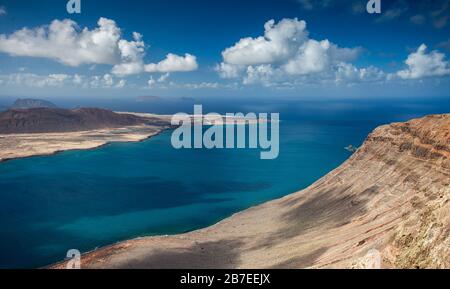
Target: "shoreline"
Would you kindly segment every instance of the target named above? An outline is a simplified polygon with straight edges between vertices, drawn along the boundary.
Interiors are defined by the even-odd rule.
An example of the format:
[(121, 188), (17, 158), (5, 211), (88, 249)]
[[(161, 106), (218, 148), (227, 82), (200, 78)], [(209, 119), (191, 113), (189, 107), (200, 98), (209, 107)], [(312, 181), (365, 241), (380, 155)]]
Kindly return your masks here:
[[(0, 134), (0, 163), (23, 158), (49, 156), (57, 154), (62, 152), (74, 150), (87, 150), (96, 149), (111, 143), (118, 142), (141, 142), (157, 135), (167, 130), (174, 128), (171, 124), (171, 115), (159, 115), (147, 113), (119, 112), (115, 112), (118, 114), (127, 114), (137, 116), (150, 121), (156, 120), (160, 124), (147, 124), (82, 131), (64, 132), (9, 134)], [(248, 125), (248, 122), (238, 117), (234, 117), (225, 119), (224, 124)], [(213, 119), (204, 117), (202, 120), (202, 125), (208, 126)], [(190, 115), (189, 117), (193, 118), (196, 116)]]
[[(250, 207), (244, 210), (234, 213), (227, 217), (225, 217), (221, 220), (206, 227), (196, 229), (189, 231), (182, 232), (174, 234), (162, 235), (144, 236), (146, 235), (130, 238), (128, 238), (105, 245), (99, 246), (91, 250), (86, 251), (81, 253), (81, 259), (85, 259), (83, 257), (94, 255), (94, 254), (107, 252), (109, 250), (117, 248), (115, 247), (120, 247), (128, 243), (132, 243), (137, 242), (144, 240), (148, 240), (160, 238), (174, 238), (193, 233), (199, 233), (210, 228), (220, 225), (223, 222), (230, 218), (236, 217), (240, 214), (244, 212), (258, 207), (263, 204), (258, 204)], [(65, 269), (64, 265), (70, 260), (66, 258), (67, 259), (50, 264), (38, 268), (40, 269)], [(279, 200), (285, 198), (286, 196), (281, 198), (269, 201), (268, 200), (265, 204)]]
[[(448, 185), (450, 158), (448, 151), (450, 127), (450, 114), (429, 116), (404, 123), (394, 123), (376, 128), (367, 138), (364, 144), (343, 164), (304, 190), (243, 210), (208, 227), (177, 235), (139, 237), (104, 246), (82, 254), (81, 265), (84, 269), (218, 269), (343, 268), (373, 268), (374, 257), (371, 252), (379, 252), (381, 259), (381, 268), (450, 268), (450, 236), (444, 232), (450, 223), (450, 189)], [(65, 269), (67, 259), (44, 267), (48, 269)]]
[[(164, 128), (157, 132), (152, 133), (146, 136), (141, 139), (133, 140), (115, 140), (107, 141), (101, 144), (96, 145), (91, 147), (70, 148), (61, 150), (54, 150), (56, 151), (40, 154), (36, 154), (25, 156), (21, 156), (9, 158), (0, 158), (0, 164), (16, 160), (22, 159), (51, 156), (66, 152), (73, 151), (78, 151), (95, 150), (114, 143), (138, 143), (146, 141), (167, 131), (172, 128)], [(5, 136), (7, 135), (0, 135), (0, 138)], [(93, 132), (91, 131), (84, 131), (87, 132)]]
[(0, 134), (0, 163), (22, 158), (46, 156), (54, 155), (62, 152), (74, 150), (85, 150), (96, 149), (114, 142), (140, 142), (159, 134), (168, 129), (172, 128), (171, 123), (170, 116), (149, 114), (145, 115), (136, 115), (132, 113), (120, 113), (115, 112), (116, 116), (125, 114), (131, 117), (138, 117), (141, 121), (127, 125), (119, 125), (94, 129), (76, 130), (72, 130), (59, 132), (55, 129), (54, 133), (49, 128), (49, 132), (13, 133)]

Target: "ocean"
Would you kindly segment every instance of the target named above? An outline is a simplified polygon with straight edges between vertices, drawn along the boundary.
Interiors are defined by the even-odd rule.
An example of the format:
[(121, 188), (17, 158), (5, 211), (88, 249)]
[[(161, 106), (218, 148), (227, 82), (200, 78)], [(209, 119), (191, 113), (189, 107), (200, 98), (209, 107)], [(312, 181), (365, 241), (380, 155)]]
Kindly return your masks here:
[[(363, 101), (293, 104), (297, 102), (269, 103), (256, 107), (240, 103), (234, 105), (215, 103), (207, 107), (220, 113), (260, 111), (280, 113), (280, 156), (274, 160), (260, 160), (259, 150), (249, 149), (216, 150), (198, 149), (175, 150), (170, 144), (171, 130), (140, 143), (114, 143), (92, 150), (63, 152), (55, 155), (14, 160), (0, 163), (0, 268), (25, 268), (40, 267), (64, 259), (69, 249), (77, 249), (84, 252), (103, 246), (135, 237), (183, 233), (211, 225), (239, 211), (304, 189), (345, 161), (352, 154), (343, 148), (349, 145), (360, 146), (368, 134), (379, 125), (397, 121), (403, 121), (428, 114), (450, 112), (449, 102), (423, 100), (393, 103), (367, 102)], [(136, 110), (159, 113), (190, 112), (194, 108), (187, 105), (170, 109), (170, 105), (160, 109), (143, 105), (116, 106), (111, 103), (110, 108), (124, 110)]]

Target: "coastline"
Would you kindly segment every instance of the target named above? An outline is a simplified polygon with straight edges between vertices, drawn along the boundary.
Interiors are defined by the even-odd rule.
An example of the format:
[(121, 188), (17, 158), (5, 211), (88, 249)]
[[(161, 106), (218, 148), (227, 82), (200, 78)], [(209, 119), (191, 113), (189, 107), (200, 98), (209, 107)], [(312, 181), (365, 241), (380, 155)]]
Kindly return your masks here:
[[(84, 150), (95, 149), (114, 142), (138, 142), (143, 141), (159, 134), (168, 129), (173, 128), (171, 124), (172, 115), (159, 115), (147, 113), (121, 112), (114, 113), (132, 115), (146, 119), (151, 122), (154, 121), (158, 124), (150, 124), (83, 131), (55, 133), (37, 133), (15, 134), (0, 134), (0, 163), (16, 159), (23, 158), (54, 155), (61, 152), (73, 150)], [(253, 123), (235, 116), (219, 120), (213, 117), (202, 116), (202, 125), (208, 125), (213, 122), (221, 121), (225, 124), (231, 124), (244, 125)], [(194, 116), (190, 115), (194, 124)], [(256, 122), (261, 122), (257, 119)]]
[[(85, 131), (80, 132), (58, 133), (44, 133), (28, 134), (6, 135), (0, 135), (0, 140), (8, 138), (10, 144), (5, 146), (3, 141), (0, 153), (0, 163), (10, 161), (17, 159), (44, 156), (51, 156), (62, 152), (76, 150), (88, 150), (100, 148), (111, 143), (120, 142), (124, 143), (131, 142), (141, 142), (156, 136), (169, 129), (169, 126), (161, 127), (142, 125), (144, 126), (134, 126), (130, 127)], [(53, 141), (60, 144), (52, 146), (54, 148), (48, 148), (49, 144), (51, 146)], [(138, 130), (138, 133), (132, 130)], [(17, 149), (18, 146), (22, 149)]]
[[(449, 139), (450, 115), (437, 115), (402, 123), (396, 123), (380, 127), (370, 134), (362, 147), (342, 165), (303, 191), (242, 211), (210, 227), (179, 235), (144, 237), (121, 242), (82, 254), (82, 268), (159, 268), (194, 269), (213, 268), (217, 269), (252, 268), (370, 268), (374, 258), (368, 254), (375, 249), (380, 255), (382, 268), (444, 268), (450, 266), (449, 237), (445, 232), (450, 223), (450, 190), (447, 185), (450, 166)], [(64, 269), (67, 264), (63, 261), (46, 267), (54, 269)]]

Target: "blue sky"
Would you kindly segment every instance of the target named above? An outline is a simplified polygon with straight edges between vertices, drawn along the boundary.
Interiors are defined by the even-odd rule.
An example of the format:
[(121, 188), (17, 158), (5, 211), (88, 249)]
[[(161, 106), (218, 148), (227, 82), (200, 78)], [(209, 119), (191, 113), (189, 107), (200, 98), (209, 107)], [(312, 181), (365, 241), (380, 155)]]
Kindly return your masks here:
[(359, 98), (394, 97), (447, 97), (450, 86), (450, 65), (447, 57), (450, 52), (450, 0), (427, 1), (383, 0), (381, 15), (368, 14), (365, 8), (368, 0), (292, 0), (202, 1), (81, 0), (82, 14), (68, 14), (65, 0), (29, 1), (25, 0), (0, 1), (0, 96), (97, 97), (133, 97), (147, 95), (166, 97), (257, 97), (324, 98), (355, 97)]

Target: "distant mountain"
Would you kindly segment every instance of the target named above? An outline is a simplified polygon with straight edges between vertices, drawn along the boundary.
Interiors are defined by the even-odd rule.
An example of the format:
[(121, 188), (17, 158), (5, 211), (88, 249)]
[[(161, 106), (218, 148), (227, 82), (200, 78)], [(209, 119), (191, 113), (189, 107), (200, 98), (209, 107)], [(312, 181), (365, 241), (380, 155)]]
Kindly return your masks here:
[[(95, 108), (83, 108), (71, 110), (55, 108), (33, 108), (29, 109), (12, 109), (0, 113), (0, 134), (27, 133), (69, 132), (108, 128), (113, 128), (138, 125), (152, 122), (151, 120), (141, 117), (128, 114), (120, 114), (107, 110)], [(158, 123), (153, 123), (151, 124), (158, 125)]]
[(140, 96), (136, 98), (136, 101), (139, 102), (148, 102), (159, 101), (162, 99), (158, 96)]
[(39, 108), (57, 108), (57, 106), (49, 101), (37, 99), (17, 99), (13, 105), (12, 104), (11, 109), (20, 109)]

